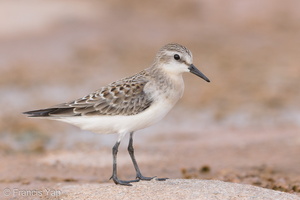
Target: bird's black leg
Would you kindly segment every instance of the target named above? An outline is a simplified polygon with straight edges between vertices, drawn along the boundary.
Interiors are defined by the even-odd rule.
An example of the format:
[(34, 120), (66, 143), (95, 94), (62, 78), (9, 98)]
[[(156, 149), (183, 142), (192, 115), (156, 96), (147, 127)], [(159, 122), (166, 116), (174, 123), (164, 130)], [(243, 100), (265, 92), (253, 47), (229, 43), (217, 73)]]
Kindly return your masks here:
[[(154, 178), (155, 178), (155, 176), (153, 177), (146, 177), (142, 175), (139, 168), (134, 155), (133, 140), (133, 131), (132, 133), (131, 131), (130, 136), (128, 147), (128, 151), (132, 160), (134, 167), (136, 171), (136, 178), (139, 180), (148, 180), (148, 181), (153, 179)], [(167, 179), (164, 178), (158, 178), (160, 179), (156, 179), (162, 181)]]
[(140, 181), (138, 179), (134, 180), (127, 181), (121, 180), (118, 179), (117, 174), (117, 158), (118, 148), (120, 144), (120, 141), (117, 141), (112, 149), (113, 159), (113, 173), (110, 179), (113, 179), (114, 183), (117, 184), (129, 186), (132, 186), (131, 182), (136, 182)]

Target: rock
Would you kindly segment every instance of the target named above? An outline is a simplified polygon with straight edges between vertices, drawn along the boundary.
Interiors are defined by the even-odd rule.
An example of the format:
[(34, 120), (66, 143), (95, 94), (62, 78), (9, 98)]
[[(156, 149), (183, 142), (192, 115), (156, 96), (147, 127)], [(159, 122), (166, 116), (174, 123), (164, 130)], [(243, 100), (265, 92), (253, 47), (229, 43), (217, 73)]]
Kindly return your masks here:
[(81, 199), (79, 200), (94, 199), (92, 200), (101, 199), (107, 199), (138, 200), (145, 199), (149, 200), (153, 199), (166, 200), (174, 199), (183, 200), (190, 199), (213, 200), (275, 200), (300, 200), (299, 196), (287, 193), (272, 190), (249, 185), (225, 182), (214, 180), (183, 179), (182, 179), (169, 179), (165, 181), (158, 181), (154, 180), (150, 181), (141, 181), (133, 184), (133, 186), (122, 186), (111, 183), (103, 184), (93, 184), (71, 185), (64, 186), (60, 188), (63, 193), (60, 197), (60, 199), (68, 200)]

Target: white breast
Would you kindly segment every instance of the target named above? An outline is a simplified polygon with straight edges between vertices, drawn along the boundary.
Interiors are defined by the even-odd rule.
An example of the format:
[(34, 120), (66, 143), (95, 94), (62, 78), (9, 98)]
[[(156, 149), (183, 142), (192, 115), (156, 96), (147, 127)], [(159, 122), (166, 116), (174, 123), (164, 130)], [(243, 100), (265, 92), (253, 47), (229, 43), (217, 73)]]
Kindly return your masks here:
[(150, 91), (154, 94), (153, 98), (153, 102), (149, 108), (139, 114), (127, 116), (91, 116), (69, 117), (57, 118), (53, 119), (69, 123), (79, 127), (84, 130), (88, 130), (94, 132), (103, 134), (118, 133), (127, 133), (131, 132), (148, 127), (162, 119), (171, 109), (181, 97), (183, 92), (184, 88), (182, 77), (179, 77), (179, 80), (177, 80), (175, 86), (164, 92), (160, 91)]

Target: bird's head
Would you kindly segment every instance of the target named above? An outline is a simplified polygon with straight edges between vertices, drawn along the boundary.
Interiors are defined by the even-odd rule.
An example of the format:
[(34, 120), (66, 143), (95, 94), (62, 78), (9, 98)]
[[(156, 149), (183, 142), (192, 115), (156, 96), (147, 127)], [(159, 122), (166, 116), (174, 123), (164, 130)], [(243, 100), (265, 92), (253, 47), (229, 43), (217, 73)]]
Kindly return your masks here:
[(193, 57), (191, 51), (189, 50), (185, 47), (181, 45), (177, 44), (168, 44), (164, 46), (158, 51), (158, 52), (155, 59), (154, 65), (159, 68), (170, 74), (181, 74), (184, 72), (190, 72), (194, 74), (208, 82), (210, 82), (210, 80), (192, 64), (193, 62)]

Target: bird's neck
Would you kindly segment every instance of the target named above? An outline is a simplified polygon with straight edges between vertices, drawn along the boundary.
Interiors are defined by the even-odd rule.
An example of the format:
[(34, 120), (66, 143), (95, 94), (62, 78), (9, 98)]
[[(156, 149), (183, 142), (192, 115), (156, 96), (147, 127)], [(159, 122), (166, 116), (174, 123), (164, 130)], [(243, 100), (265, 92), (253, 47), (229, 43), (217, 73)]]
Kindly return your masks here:
[(167, 98), (171, 98), (177, 101), (179, 99), (182, 97), (184, 89), (184, 84), (182, 74), (170, 74), (163, 71), (162, 69), (158, 68), (152, 68), (149, 70), (152, 70), (152, 77), (155, 81), (157, 89), (163, 92), (162, 96), (163, 95), (167, 97)]

